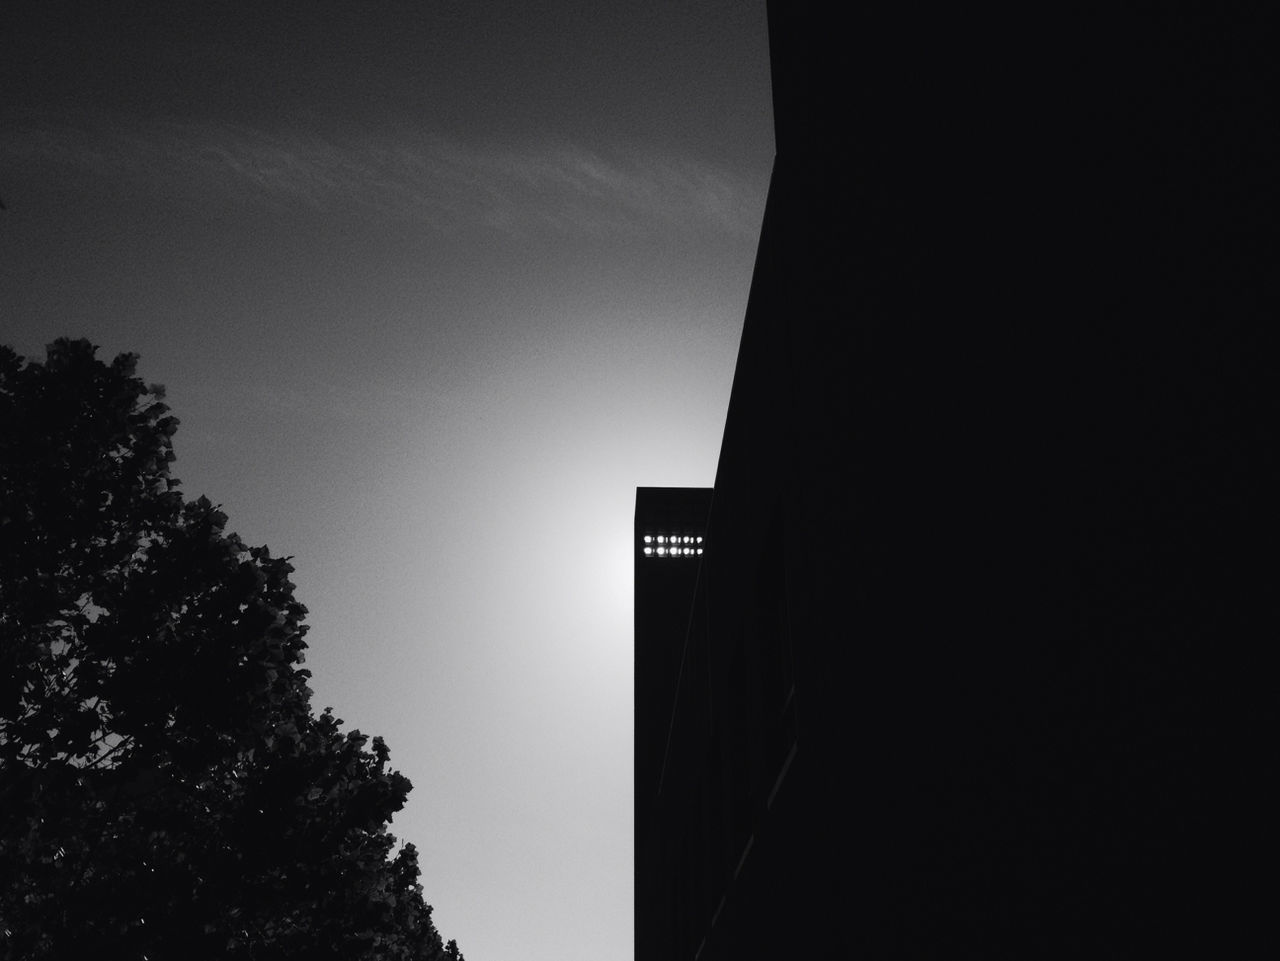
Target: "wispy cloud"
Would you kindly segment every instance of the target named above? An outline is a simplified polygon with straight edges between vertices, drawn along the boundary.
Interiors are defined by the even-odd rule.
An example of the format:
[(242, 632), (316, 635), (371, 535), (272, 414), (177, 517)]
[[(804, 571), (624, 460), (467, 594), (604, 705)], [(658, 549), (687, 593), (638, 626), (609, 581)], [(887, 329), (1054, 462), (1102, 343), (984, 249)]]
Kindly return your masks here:
[(662, 229), (711, 230), (746, 236), (757, 230), (763, 206), (763, 185), (749, 177), (692, 159), (655, 153), (595, 151), (572, 145), (509, 148), (479, 147), (418, 132), (349, 137), (273, 132), (229, 124), (124, 121), (10, 124), (1, 153), (11, 162), (54, 163), (106, 178), (129, 178), (195, 196), (212, 195), (249, 204), (294, 205), (326, 211), (347, 211), (365, 217), (419, 220), (445, 232), (477, 224), (519, 236), (552, 232), (593, 235), (642, 234)]

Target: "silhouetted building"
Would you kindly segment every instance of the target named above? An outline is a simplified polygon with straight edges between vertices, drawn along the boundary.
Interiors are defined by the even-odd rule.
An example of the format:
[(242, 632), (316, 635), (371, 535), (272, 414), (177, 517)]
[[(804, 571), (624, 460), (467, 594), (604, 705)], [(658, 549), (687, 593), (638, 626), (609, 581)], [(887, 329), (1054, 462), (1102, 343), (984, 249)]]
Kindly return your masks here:
[[(841, 26), (802, 3), (769, 4), (777, 153), (713, 493), (639, 489), (636, 514), (636, 961), (810, 957), (1066, 958), (1255, 957), (1266, 954), (1274, 846), (1267, 801), (1275, 715), (1259, 652), (1273, 629), (1272, 581), (1247, 547), (1278, 486), (1270, 454), (1275, 415), (1261, 333), (1276, 317), (1276, 109), (1265, 69), (1280, 43), (1272, 12), (1192, 14), (1178, 6), (1022, 7), (1015, 14), (876, 3), (840, 7)], [(703, 536), (704, 555), (644, 554), (645, 536)]]

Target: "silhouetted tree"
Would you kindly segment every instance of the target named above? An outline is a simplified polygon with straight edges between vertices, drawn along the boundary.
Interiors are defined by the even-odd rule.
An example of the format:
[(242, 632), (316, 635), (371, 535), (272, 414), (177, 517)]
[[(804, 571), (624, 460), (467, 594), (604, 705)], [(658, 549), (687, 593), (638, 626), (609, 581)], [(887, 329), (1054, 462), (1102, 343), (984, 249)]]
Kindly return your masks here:
[(411, 784), (388, 766), (388, 747), (355, 731), (344, 734), (331, 709), (314, 715), (303, 662), (305, 608), (293, 598), (289, 563), (224, 531), (226, 516), (205, 498), (186, 503), (169, 472), (176, 421), (162, 402), (163, 390), (136, 379), (134, 354), (103, 364), (87, 340), (52, 343), (42, 365), (0, 346), (0, 958), (209, 958), (460, 959), (455, 942), (443, 945), (422, 896), (415, 848), (406, 844), (397, 854), (386, 824), (404, 804)]

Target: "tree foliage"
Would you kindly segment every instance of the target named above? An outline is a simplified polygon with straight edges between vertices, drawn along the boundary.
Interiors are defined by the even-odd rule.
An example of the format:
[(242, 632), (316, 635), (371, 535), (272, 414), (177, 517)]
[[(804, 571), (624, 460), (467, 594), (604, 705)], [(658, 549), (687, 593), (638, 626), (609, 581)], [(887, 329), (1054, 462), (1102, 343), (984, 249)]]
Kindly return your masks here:
[(443, 944), (422, 897), (414, 846), (396, 847), (385, 825), (405, 802), (411, 783), (391, 768), (383, 740), (341, 730), (331, 709), (313, 713), (304, 662), (305, 608), (294, 599), (290, 563), (225, 531), (227, 517), (204, 497), (187, 503), (170, 471), (175, 420), (163, 402), (163, 389), (137, 379), (133, 354), (103, 364), (87, 340), (52, 343), (42, 365), (0, 346), (0, 958), (215, 958), (460, 959), (455, 943)]

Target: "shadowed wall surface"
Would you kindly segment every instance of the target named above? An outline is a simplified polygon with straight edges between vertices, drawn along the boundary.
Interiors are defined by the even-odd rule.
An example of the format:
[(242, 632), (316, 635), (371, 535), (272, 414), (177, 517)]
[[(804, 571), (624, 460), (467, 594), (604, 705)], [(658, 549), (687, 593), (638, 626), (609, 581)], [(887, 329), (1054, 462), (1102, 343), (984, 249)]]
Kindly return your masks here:
[[(1245, 550), (1275, 483), (1263, 430), (1275, 411), (1263, 385), (1261, 330), (1275, 313), (1275, 125), (1263, 65), (1277, 38), (1271, 15), (1212, 16), (1123, 6), (1073, 12), (1070, 23), (1033, 9), (1012, 20), (861, 5), (841, 31), (802, 4), (769, 5), (777, 153), (707, 528), (714, 550), (701, 562), (687, 632), (660, 640), (640, 634), (644, 557), (637, 555), (637, 639), (681, 651), (663, 782), (651, 796), (637, 775), (637, 815), (663, 843), (637, 852), (637, 958), (846, 957), (1150, 957), (1165, 952), (1251, 957), (1263, 942), (1264, 896), (1253, 880), (1269, 861), (1259, 732), (1275, 727), (1261, 679), (1259, 638), (1273, 632), (1263, 573)], [(637, 738), (648, 701), (637, 686)]]

